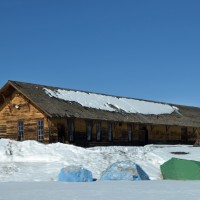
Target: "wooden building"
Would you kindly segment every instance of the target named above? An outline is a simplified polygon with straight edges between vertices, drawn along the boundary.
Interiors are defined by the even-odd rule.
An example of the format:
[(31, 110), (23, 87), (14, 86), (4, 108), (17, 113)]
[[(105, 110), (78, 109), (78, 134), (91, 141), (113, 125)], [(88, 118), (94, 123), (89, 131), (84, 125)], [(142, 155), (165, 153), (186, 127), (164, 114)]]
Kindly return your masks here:
[[(200, 129), (200, 108), (141, 100), (137, 99), (127, 98), (72, 90), (21, 82), (13, 81), (8, 81), (0, 91), (0, 138), (7, 138), (20, 141), (27, 140), (36, 140), (45, 143), (59, 142), (72, 144), (86, 147), (90, 146), (111, 145), (134, 145), (157, 144), (193, 144)], [(168, 113), (162, 113), (155, 114), (154, 111), (148, 113), (140, 112), (136, 109), (131, 108), (130, 111), (126, 111), (129, 106), (135, 106), (128, 103), (134, 101), (140, 104), (152, 109), (151, 105), (161, 109), (165, 106), (172, 111)], [(92, 105), (94, 99), (88, 100), (86, 97), (91, 94), (99, 104), (99, 108)], [(65, 95), (69, 93), (68, 100), (64, 99), (60, 97), (58, 91), (64, 91)], [(77, 99), (70, 99), (71, 97), (76, 98), (76, 94), (82, 94)], [(106, 98), (108, 102), (100, 105)], [(86, 105), (80, 103), (82, 100)], [(115, 105), (112, 101), (117, 102)], [(126, 104), (122, 105), (124, 101)]]

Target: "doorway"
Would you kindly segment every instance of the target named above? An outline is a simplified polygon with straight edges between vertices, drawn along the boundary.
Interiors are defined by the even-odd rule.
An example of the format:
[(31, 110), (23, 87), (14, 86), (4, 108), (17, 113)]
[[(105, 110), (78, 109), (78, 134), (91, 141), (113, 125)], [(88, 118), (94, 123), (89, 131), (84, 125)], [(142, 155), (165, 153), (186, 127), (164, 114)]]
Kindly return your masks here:
[(58, 142), (65, 143), (66, 140), (65, 127), (64, 125), (58, 124)]
[(187, 128), (186, 127), (182, 127), (184, 128), (181, 128), (181, 143), (186, 144), (187, 144), (188, 140)]
[(148, 134), (148, 128), (147, 130), (146, 126), (141, 126), (140, 128), (140, 132), (139, 137), (140, 145), (142, 145), (143, 146), (148, 144), (149, 137)]

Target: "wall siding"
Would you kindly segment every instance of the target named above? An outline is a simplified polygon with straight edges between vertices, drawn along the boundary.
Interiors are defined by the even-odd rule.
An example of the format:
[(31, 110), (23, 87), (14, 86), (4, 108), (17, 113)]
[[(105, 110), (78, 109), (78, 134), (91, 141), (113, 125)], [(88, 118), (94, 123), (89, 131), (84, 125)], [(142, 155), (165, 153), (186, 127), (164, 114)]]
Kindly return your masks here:
[[(8, 138), (12, 139), (17, 140), (18, 136), (18, 120), (22, 120), (24, 124), (24, 140), (37, 140), (37, 122), (40, 118), (44, 120), (44, 142), (47, 143), (49, 142), (49, 131), (47, 118), (37, 109), (21, 95), (17, 93), (14, 93), (11, 98), (7, 101), (6, 105), (0, 112), (0, 138)], [(19, 106), (19, 108), (16, 107)]]

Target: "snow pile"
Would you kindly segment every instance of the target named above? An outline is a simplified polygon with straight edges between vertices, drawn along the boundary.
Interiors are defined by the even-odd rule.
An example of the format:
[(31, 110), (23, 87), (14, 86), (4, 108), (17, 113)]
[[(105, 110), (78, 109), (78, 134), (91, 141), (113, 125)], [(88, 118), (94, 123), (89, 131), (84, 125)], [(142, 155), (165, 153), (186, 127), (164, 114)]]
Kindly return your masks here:
[(21, 142), (14, 141), (7, 139), (1, 139), (0, 142), (0, 154), (1, 160), (0, 162), (56, 162), (61, 160), (65, 158), (66, 154), (66, 152), (68, 157), (73, 157), (78, 153), (76, 152), (81, 152), (78, 154), (84, 153), (84, 149), (83, 149), (79, 147), (75, 147), (71, 145), (67, 145), (67, 146), (61, 143), (58, 143), (46, 145), (43, 144), (33, 140), (29, 140)]
[[(142, 168), (148, 175), (151, 180), (158, 180), (162, 179), (160, 168), (161, 164), (173, 157), (200, 161), (199, 148), (190, 146), (162, 146), (148, 145), (144, 147), (124, 147), (120, 146), (108, 147), (96, 147), (87, 149), (71, 145), (58, 143), (45, 145), (34, 141), (29, 141), (19, 142), (6, 139), (0, 139), (0, 181), (48, 181), (52, 180), (56, 181), (61, 168), (72, 165), (80, 166), (84, 167), (92, 172), (94, 178), (99, 179), (102, 172), (108, 168), (112, 164), (116, 162), (129, 160), (141, 166)], [(170, 152), (187, 152), (187, 154), (173, 154)]]
[(46, 88), (44, 88), (45, 93), (52, 97), (58, 98), (67, 101), (76, 102), (80, 104), (85, 107), (93, 108), (102, 110), (118, 112), (121, 111), (128, 113), (132, 113), (151, 114), (157, 115), (162, 114), (170, 114), (178, 109), (177, 107), (171, 106), (167, 104), (166, 104), (151, 102), (140, 100), (125, 98), (120, 98), (112, 96), (97, 94), (93, 93), (89, 93), (78, 91), (74, 91), (68, 90), (58, 89), (54, 91)]

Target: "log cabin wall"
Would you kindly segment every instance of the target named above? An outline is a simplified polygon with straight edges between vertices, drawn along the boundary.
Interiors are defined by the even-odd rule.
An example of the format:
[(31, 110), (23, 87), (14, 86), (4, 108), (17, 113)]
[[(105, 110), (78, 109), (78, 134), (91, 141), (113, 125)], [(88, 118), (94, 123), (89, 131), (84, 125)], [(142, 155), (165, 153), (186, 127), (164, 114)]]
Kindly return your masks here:
[(149, 143), (156, 144), (165, 144), (169, 143), (174, 144), (180, 143), (181, 139), (180, 131), (180, 127), (173, 126), (159, 125), (149, 125), (148, 128), (149, 139)]
[[(132, 139), (130, 138), (130, 139), (129, 141), (128, 132), (128, 125), (127, 123), (119, 122), (114, 122), (114, 128), (113, 132), (114, 131), (113, 135), (114, 139), (113, 139), (116, 144), (122, 145), (123, 143), (127, 143), (131, 142)], [(130, 124), (130, 127), (131, 135), (130, 137), (132, 137), (132, 124)]]
[(16, 92), (14, 92), (10, 97), (6, 99), (6, 104), (2, 110), (0, 112), (0, 138), (8, 138), (16, 140), (18, 140), (18, 122), (19, 120), (23, 122), (23, 140), (38, 140), (38, 120), (43, 120), (43, 131), (44, 135), (43, 142), (48, 144), (49, 140), (49, 123), (46, 117), (28, 101), (24, 98), (24, 96)]
[[(61, 133), (63, 140), (62, 138), (60, 142), (69, 143), (74, 144), (79, 146), (83, 146), (88, 147), (86, 146), (113, 145), (134, 145), (134, 138), (136, 138), (133, 134), (133, 126), (131, 123), (131, 134), (130, 132), (128, 136), (128, 125), (127, 123), (119, 122), (105, 121), (88, 119), (74, 119), (66, 118), (64, 119), (54, 119), (52, 120), (51, 129), (52, 130), (50, 135), (52, 135), (54, 139), (53, 140), (51, 136), (49, 140), (54, 142), (59, 141), (59, 137), (60, 133), (59, 132), (61, 127), (63, 134)], [(70, 127), (69, 127), (71, 122), (75, 123), (74, 124), (74, 141), (70, 141)], [(91, 128), (91, 133), (90, 131)]]
[(156, 144), (194, 144), (194, 142), (196, 138), (196, 136), (199, 131), (199, 129), (198, 128), (188, 127), (170, 126), (162, 125), (148, 125), (147, 127), (148, 131), (149, 143)]
[[(120, 122), (104, 121), (88, 119), (65, 118), (51, 120), (51, 127), (50, 142), (60, 142), (73, 144), (79, 146), (87, 147), (92, 146), (120, 145), (127, 145), (125, 146), (134, 145), (138, 145), (140, 146), (148, 144), (193, 144), (196, 138), (197, 133), (199, 133), (200, 129), (189, 127), (170, 126), (162, 125), (149, 125), (132, 123)], [(70, 130), (69, 125), (72, 121), (74, 125), (74, 140), (70, 142)], [(112, 135), (109, 140), (109, 131), (110, 123), (112, 128)], [(182, 137), (182, 130), (186, 130), (186, 139)], [(89, 135), (88, 131), (87, 126), (91, 126), (91, 134)], [(100, 135), (98, 135), (98, 129), (100, 123)]]
[[(120, 145), (134, 145), (133, 140), (132, 131), (131, 134), (131, 138), (128, 137), (128, 125), (127, 123), (119, 122), (106, 121), (94, 120), (76, 119), (75, 122), (75, 135), (76, 133), (75, 139), (76, 139), (75, 143), (76, 145), (87, 146), (91, 146)], [(87, 135), (90, 133), (88, 131), (87, 126), (90, 126), (90, 123), (92, 126), (91, 137)], [(99, 127), (100, 125), (100, 131), (98, 134)]]
[[(49, 120), (49, 130), (50, 134), (48, 135), (50, 135), (49, 142), (52, 143), (57, 142), (68, 143), (68, 137), (67, 139), (68, 134), (68, 130), (67, 119), (65, 118), (55, 118), (57, 119), (53, 119)], [(59, 133), (61, 134), (59, 137)]]
[(196, 140), (198, 135), (199, 135), (200, 131), (200, 128), (187, 127), (187, 143), (190, 144), (194, 144), (195, 140)]

